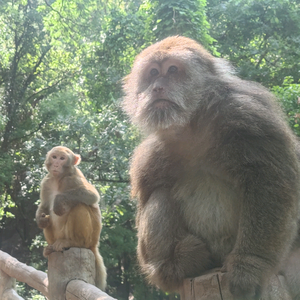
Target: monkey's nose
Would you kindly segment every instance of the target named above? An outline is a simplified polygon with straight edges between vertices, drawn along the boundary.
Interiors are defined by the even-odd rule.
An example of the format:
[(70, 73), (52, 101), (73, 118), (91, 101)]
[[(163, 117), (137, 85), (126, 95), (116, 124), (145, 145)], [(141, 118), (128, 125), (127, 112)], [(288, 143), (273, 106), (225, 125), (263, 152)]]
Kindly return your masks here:
[(160, 86), (155, 86), (153, 89), (154, 92), (158, 93), (162, 93), (164, 90), (164, 88)]

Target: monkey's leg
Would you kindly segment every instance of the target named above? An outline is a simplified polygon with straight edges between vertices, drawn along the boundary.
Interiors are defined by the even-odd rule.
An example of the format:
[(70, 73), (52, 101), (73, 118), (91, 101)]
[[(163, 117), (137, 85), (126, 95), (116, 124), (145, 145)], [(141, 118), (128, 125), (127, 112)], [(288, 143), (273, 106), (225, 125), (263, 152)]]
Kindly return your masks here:
[(73, 208), (69, 213), (65, 224), (63, 230), (64, 233), (63, 236), (55, 241), (52, 246), (55, 251), (62, 251), (67, 248), (73, 247), (90, 248), (95, 242), (94, 236), (97, 235), (97, 244), (100, 232), (93, 229), (93, 218), (91, 214), (91, 207), (84, 204), (80, 203)]
[(137, 222), (138, 230), (138, 258), (143, 271), (147, 276), (149, 281), (153, 284), (157, 285), (162, 289), (166, 291), (175, 291), (179, 289), (185, 278), (197, 276), (202, 272), (212, 267), (211, 255), (203, 241), (199, 238), (187, 232), (184, 228), (184, 224), (181, 223), (180, 210), (177, 204), (170, 198), (168, 190), (164, 189), (159, 189), (153, 193), (143, 208), (140, 208)]
[(43, 256), (47, 258), (52, 252), (56, 252), (55, 251), (53, 247), (53, 245), (48, 245), (48, 246), (44, 248), (43, 252)]
[(50, 226), (48, 227), (43, 230), (44, 235), (46, 240), (49, 245), (54, 243), (55, 242), (54, 231), (53, 233), (54, 228), (53, 230), (52, 226)]
[(281, 267), (281, 272), (284, 276), (285, 277), (289, 292), (294, 300), (300, 300), (300, 248), (298, 248), (291, 252), (290, 256), (285, 260)]

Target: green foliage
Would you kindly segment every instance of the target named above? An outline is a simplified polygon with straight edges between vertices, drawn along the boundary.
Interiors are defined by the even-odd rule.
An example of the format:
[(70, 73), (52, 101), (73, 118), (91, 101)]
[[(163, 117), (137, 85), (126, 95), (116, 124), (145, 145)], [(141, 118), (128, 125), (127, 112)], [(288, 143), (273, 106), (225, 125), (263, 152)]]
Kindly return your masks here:
[[(283, 76), (292, 75), (295, 80), (287, 79), (284, 85), (274, 87), (273, 91), (279, 96), (289, 116), (291, 126), (299, 135), (299, 85), (295, 84), (299, 77), (299, 19), (297, 15), (299, 7), (298, 1), (276, 0), (251, 1), (247, 0), (209, 0), (208, 5), (209, 25), (206, 18), (206, 0), (163, 1), (159, 0), (112, 1), (92, 0), (16, 0), (12, 1), (0, 0), (0, 203), (0, 247), (22, 261), (42, 270), (47, 269), (47, 261), (41, 256), (45, 240), (34, 219), (39, 197), (40, 182), (46, 173), (43, 164), (47, 151), (57, 145), (65, 145), (81, 155), (82, 161), (79, 167), (90, 182), (99, 190), (101, 198), (100, 204), (103, 220), (100, 249), (108, 270), (108, 293), (118, 299), (154, 299), (158, 300), (179, 299), (177, 295), (169, 295), (147, 285), (140, 275), (136, 259), (135, 201), (129, 199), (129, 180), (128, 169), (132, 152), (140, 139), (138, 132), (127, 121), (120, 107), (122, 78), (128, 73), (137, 53), (152, 43), (167, 36), (179, 34), (194, 38), (215, 52), (215, 46), (226, 57), (233, 61), (243, 76), (272, 84), (280, 81)], [(26, 299), (44, 299), (27, 286), (19, 283), (18, 290)]]
[(151, 20), (153, 25), (153, 30), (155, 37), (159, 40), (172, 35), (183, 35), (197, 40), (207, 47), (212, 43), (213, 39), (209, 36), (208, 31), (209, 25), (206, 19), (205, 13), (206, 11), (206, 0), (183, 0), (179, 1), (169, 0), (149, 0), (153, 5), (153, 19)]
[(39, 116), (39, 106), (46, 97), (64, 88), (68, 83), (71, 77), (74, 78), (74, 65), (70, 53), (67, 53), (64, 48), (57, 49), (52, 42), (53, 40), (44, 28), (43, 19), (44, 15), (39, 12), (39, 4), (44, 1), (35, 0), (30, 1), (15, 1), (11, 2), (3, 1), (0, 2), (0, 25), (3, 31), (1, 35), (0, 58), (0, 70), (1, 112), (2, 118), (0, 126), (0, 156), (5, 159), (2, 177), (0, 173), (0, 188), (4, 188), (9, 189), (9, 185), (12, 181), (13, 172), (7, 173), (12, 161), (17, 162), (23, 160), (20, 154), (25, 142), (35, 135), (52, 117), (47, 113)]
[(11, 175), (13, 172), (14, 167), (13, 166), (13, 162), (11, 156), (7, 153), (3, 153), (3, 154), (0, 158), (0, 190), (2, 190), (4, 189), (6, 185), (10, 184)]
[(5, 219), (8, 218), (14, 218), (14, 216), (10, 211), (11, 209), (15, 207), (15, 203), (11, 200), (9, 196), (8, 196), (5, 198), (3, 194), (1, 197), (0, 195), (0, 229), (3, 228), (4, 225), (2, 224), (5, 224)]
[(276, 85), (280, 85), (286, 76), (293, 76), (295, 82), (299, 81), (300, 75), (299, 71), (300, 65), (300, 20), (299, 16), (300, 8), (300, 4), (298, 0), (262, 0), (258, 1), (254, 0), (209, 0), (208, 19), (211, 25), (211, 30), (210, 34), (218, 41), (217, 48), (220, 53), (234, 63), (242, 77), (261, 82), (268, 86)]
[(18, 282), (16, 286), (16, 290), (19, 295), (26, 295), (26, 299), (37, 300), (46, 300), (46, 297), (40, 295), (38, 291), (33, 289), (27, 292), (28, 286), (24, 283)]
[(280, 102), (288, 117), (289, 124), (295, 133), (300, 137), (300, 84), (295, 84), (292, 77), (286, 77), (283, 83), (283, 86), (274, 86), (272, 89), (273, 93), (279, 98)]

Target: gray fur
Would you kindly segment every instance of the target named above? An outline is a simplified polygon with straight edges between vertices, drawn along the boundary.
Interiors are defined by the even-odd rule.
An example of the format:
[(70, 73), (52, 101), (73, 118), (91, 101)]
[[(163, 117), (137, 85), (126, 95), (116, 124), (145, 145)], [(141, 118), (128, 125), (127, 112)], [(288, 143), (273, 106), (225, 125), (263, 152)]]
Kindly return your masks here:
[[(260, 85), (239, 79), (227, 62), (213, 57), (197, 43), (184, 37), (171, 37), (149, 47), (137, 57), (131, 72), (124, 82), (124, 108), (134, 123), (138, 125), (144, 133), (145, 139), (134, 152), (130, 171), (133, 197), (138, 199), (137, 225), (138, 233), (138, 257), (141, 268), (150, 282), (167, 291), (177, 291), (185, 278), (199, 275), (212, 267), (223, 267), (228, 273), (231, 292), (236, 298), (257, 299), (272, 273), (278, 272), (280, 264), (289, 257), (292, 245), (297, 235), (299, 207), (299, 166), (297, 156), (298, 144), (272, 94)], [(154, 78), (149, 75), (151, 68), (157, 68), (160, 74)], [(177, 74), (170, 74), (168, 65), (178, 66)], [(174, 60), (165, 67), (170, 59)]]

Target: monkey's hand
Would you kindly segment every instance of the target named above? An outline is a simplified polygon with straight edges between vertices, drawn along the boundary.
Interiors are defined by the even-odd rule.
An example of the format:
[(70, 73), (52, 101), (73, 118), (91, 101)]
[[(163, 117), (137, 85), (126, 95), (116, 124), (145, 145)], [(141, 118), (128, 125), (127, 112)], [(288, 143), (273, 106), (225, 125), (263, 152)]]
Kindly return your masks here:
[(55, 196), (53, 210), (56, 215), (61, 216), (69, 212), (73, 207), (77, 205), (77, 201), (71, 200), (67, 198), (64, 194), (59, 194)]
[(45, 214), (44, 212), (38, 212), (36, 216), (36, 220), (38, 225), (38, 227), (43, 229), (49, 226), (50, 222), (50, 216)]
[(254, 255), (240, 255), (232, 254), (228, 256), (228, 257), (224, 266), (223, 271), (228, 271), (229, 285), (230, 291), (233, 295), (235, 299), (256, 300), (260, 298), (263, 288), (271, 273), (267, 271), (271, 268), (268, 263), (261, 258)]

